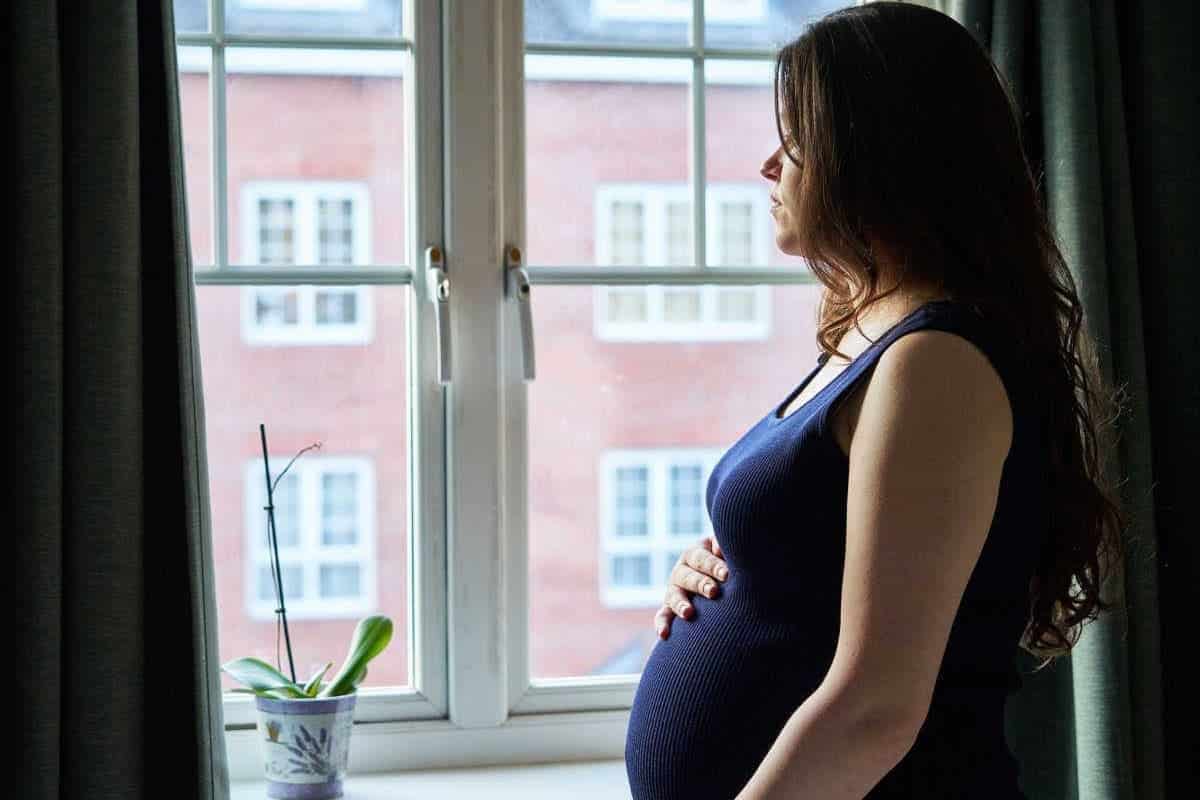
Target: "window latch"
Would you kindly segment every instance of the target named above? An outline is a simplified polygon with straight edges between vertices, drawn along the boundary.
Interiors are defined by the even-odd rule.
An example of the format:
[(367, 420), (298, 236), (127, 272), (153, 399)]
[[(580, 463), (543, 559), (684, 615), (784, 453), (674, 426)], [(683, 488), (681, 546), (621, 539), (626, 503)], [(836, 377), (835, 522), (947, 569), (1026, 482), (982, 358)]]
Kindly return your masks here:
[(449, 298), (450, 294), (450, 282), (446, 272), (441, 247), (431, 246), (425, 249), (426, 282), (428, 289), (428, 298), (434, 304), (437, 348), (438, 380), (440, 384), (449, 384), (451, 379), (451, 331)]
[(535, 377), (535, 363), (534, 336), (531, 307), (531, 286), (527, 271), (523, 266), (521, 249), (515, 246), (508, 246), (505, 253), (506, 273), (506, 295), (516, 301), (520, 316), (524, 381), (532, 381)]

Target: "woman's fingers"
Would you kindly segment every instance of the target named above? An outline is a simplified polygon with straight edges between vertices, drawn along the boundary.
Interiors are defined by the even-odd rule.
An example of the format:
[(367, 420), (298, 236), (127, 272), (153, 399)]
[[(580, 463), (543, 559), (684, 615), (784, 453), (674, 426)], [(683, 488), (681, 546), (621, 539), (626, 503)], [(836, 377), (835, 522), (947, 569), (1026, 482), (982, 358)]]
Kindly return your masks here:
[(674, 611), (668, 606), (662, 605), (658, 610), (655, 616), (654, 621), (655, 628), (660, 638), (664, 639), (668, 638), (672, 619), (675, 615)]
[(695, 612), (690, 600), (691, 594), (699, 593), (714, 599), (719, 591), (717, 582), (728, 579), (728, 569), (715, 536), (709, 535), (702, 538), (697, 545), (684, 551), (671, 572), (663, 603), (654, 616), (654, 624), (660, 638), (668, 638), (672, 619), (677, 616), (687, 619)]

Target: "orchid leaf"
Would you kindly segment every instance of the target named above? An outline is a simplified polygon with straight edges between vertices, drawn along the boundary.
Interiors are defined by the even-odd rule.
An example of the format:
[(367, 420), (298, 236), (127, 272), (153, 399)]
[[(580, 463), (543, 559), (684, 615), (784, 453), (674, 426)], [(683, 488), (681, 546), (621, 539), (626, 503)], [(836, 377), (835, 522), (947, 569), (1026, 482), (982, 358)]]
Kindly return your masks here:
[(353, 693), (366, 675), (366, 664), (384, 650), (392, 637), (393, 623), (389, 617), (382, 615), (374, 615), (361, 620), (358, 624), (346, 659), (338, 673), (320, 693), (319, 697), (334, 697)]
[(299, 698), (305, 696), (303, 688), (292, 681), (268, 663), (256, 658), (239, 658), (222, 665), (221, 669), (258, 694), (272, 693), (267, 696), (278, 696)]
[(332, 668), (332, 662), (329, 662), (310, 678), (308, 682), (304, 685), (303, 690), (304, 694), (308, 697), (316, 697), (318, 691), (321, 687), (321, 680), (328, 670)]

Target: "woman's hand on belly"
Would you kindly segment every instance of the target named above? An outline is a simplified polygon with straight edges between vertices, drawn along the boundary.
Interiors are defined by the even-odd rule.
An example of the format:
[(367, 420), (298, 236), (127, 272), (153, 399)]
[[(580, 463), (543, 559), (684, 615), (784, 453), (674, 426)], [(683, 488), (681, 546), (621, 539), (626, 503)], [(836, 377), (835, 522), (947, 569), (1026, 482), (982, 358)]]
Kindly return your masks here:
[(710, 598), (715, 598), (719, 590), (717, 584), (728, 578), (728, 568), (719, 544), (714, 535), (707, 535), (700, 540), (699, 544), (683, 551), (669, 577), (663, 605), (655, 614), (654, 624), (660, 638), (665, 639), (669, 637), (672, 619), (677, 616), (687, 619), (689, 613), (694, 613), (690, 600), (692, 595), (699, 593)]

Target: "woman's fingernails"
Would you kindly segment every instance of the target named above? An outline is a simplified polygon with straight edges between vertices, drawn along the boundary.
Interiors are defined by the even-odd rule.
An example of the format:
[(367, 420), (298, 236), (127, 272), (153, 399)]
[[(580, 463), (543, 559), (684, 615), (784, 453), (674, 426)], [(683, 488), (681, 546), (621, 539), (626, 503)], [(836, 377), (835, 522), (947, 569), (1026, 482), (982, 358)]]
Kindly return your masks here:
[(717, 577), (722, 580), (726, 579), (728, 575), (728, 570), (724, 567), (720, 567), (716, 570), (717, 574)]

